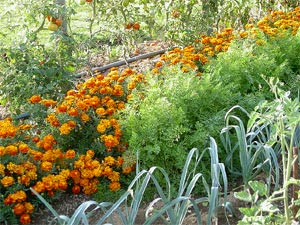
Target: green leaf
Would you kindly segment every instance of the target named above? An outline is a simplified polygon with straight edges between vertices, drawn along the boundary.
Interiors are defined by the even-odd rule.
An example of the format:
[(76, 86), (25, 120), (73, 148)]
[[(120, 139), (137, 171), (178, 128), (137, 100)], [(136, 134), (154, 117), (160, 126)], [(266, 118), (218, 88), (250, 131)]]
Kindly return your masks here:
[(241, 192), (236, 192), (234, 193), (234, 197), (240, 200), (248, 202), (252, 202), (252, 198), (250, 193), (247, 191), (239, 191)]
[(261, 196), (266, 196), (267, 194), (267, 185), (262, 182), (258, 181), (249, 181), (249, 185), (253, 191), (258, 193), (260, 197)]
[(239, 208), (240, 212), (244, 215), (248, 217), (250, 217), (255, 216), (255, 212), (256, 213), (258, 208), (256, 207), (250, 207), (252, 208), (246, 207), (241, 207), (243, 208)]

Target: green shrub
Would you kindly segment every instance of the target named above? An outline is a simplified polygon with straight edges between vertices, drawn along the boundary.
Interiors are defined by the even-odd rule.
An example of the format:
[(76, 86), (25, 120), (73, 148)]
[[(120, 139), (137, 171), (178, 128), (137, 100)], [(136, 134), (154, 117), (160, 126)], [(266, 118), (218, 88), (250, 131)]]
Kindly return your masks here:
[(273, 38), (267, 38), (265, 44), (258, 47), (255, 52), (256, 55), (261, 55), (263, 54), (269, 56), (276, 63), (277, 67), (275, 71), (281, 70), (281, 72), (277, 74), (271, 70), (270, 75), (278, 77), (281, 82), (284, 82), (285, 86), (283, 87), (285, 91), (291, 91), (291, 97), (297, 97), (300, 83), (300, 57), (299, 53), (300, 49), (300, 32), (293, 36), (290, 32), (282, 32), (281, 36)]
[[(161, 75), (148, 74), (147, 80), (147, 84), (138, 88), (133, 94), (133, 98), (127, 105), (126, 109), (120, 113), (121, 123), (124, 129), (124, 138), (128, 141), (129, 147), (129, 151), (139, 152), (142, 169), (151, 167), (153, 165), (164, 167), (171, 175), (173, 179), (177, 180), (181, 171), (182, 166), (187, 153), (186, 149), (189, 149), (195, 146), (205, 147), (208, 136), (217, 136), (221, 128), (226, 108), (230, 106), (233, 102), (237, 100), (235, 94), (230, 93), (230, 90), (219, 86), (212, 86), (209, 81), (209, 78), (198, 78), (194, 72), (182, 73), (179, 67), (164, 68)], [(203, 167), (203, 173), (209, 173), (206, 163)]]
[(61, 97), (73, 86), (74, 79), (73, 75), (75, 68), (75, 59), (72, 58), (72, 46), (68, 45), (66, 40), (64, 40), (59, 43), (52, 42), (47, 45), (40, 45), (36, 43), (26, 43), (4, 49), (2, 49), (2, 54), (6, 54), (6, 58), (0, 61), (1, 90), (0, 92), (2, 101), (10, 103), (11, 110), (20, 113), (18, 110), (24, 110), (24, 105), (31, 96), (35, 94), (39, 94), (43, 96), (50, 96), (54, 99)]
[[(218, 83), (230, 86), (233, 92), (239, 92), (243, 95), (253, 93), (262, 92), (263, 96), (269, 99), (273, 97), (269, 90), (269, 86), (266, 81), (271, 77), (275, 77), (286, 84), (284, 90), (291, 90), (293, 94), (297, 94), (299, 85), (300, 78), (299, 74), (300, 70), (300, 58), (298, 53), (300, 50), (300, 44), (299, 33), (295, 37), (289, 32), (283, 33), (282, 35), (274, 37), (266, 36), (260, 34), (254, 39), (247, 39), (237, 40), (232, 42), (229, 51), (218, 54), (217, 59), (213, 60), (211, 64), (205, 69), (212, 74), (212, 81)], [(255, 40), (259, 40), (261, 44), (254, 43)]]
[(272, 56), (265, 52), (263, 52), (260, 54), (255, 54), (255, 48), (259, 48), (256, 44), (252, 44), (251, 41), (244, 41), (237, 41), (231, 44), (229, 51), (219, 54), (216, 60), (212, 61), (212, 62), (209, 68), (212, 74), (213, 82), (219, 82), (223, 85), (228, 85), (233, 92), (239, 92), (244, 95), (249, 93), (253, 93), (258, 91), (262, 91), (266, 92), (268, 88), (268, 84), (264, 81), (263, 76), (280, 76), (283, 72), (284, 68), (280, 67)]

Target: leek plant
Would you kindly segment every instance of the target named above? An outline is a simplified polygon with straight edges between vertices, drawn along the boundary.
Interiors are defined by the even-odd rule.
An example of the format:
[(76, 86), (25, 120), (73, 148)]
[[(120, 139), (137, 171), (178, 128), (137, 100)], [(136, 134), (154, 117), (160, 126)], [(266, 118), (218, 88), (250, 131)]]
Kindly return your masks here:
[[(61, 225), (76, 225), (81, 223), (88, 225), (88, 219), (91, 215), (95, 215), (96, 210), (102, 209), (103, 213), (95, 225), (107, 224), (115, 224), (111, 217), (113, 213), (117, 213), (119, 216), (123, 225), (134, 225), (140, 208), (145, 191), (151, 180), (154, 184), (157, 192), (158, 198), (154, 199), (149, 205), (146, 211), (146, 215), (144, 225), (154, 224), (160, 218), (165, 224), (172, 225), (178, 225), (182, 224), (187, 214), (188, 210), (193, 209), (198, 224), (202, 225), (202, 219), (201, 212), (198, 205), (203, 203), (208, 204), (208, 214), (206, 224), (210, 225), (217, 212), (221, 209), (228, 210), (229, 208), (226, 202), (227, 185), (227, 178), (225, 168), (223, 164), (219, 162), (217, 146), (214, 139), (210, 137), (210, 147), (208, 148), (211, 158), (211, 178), (212, 184), (210, 188), (205, 178), (197, 170), (203, 156), (207, 151), (207, 148), (200, 154), (199, 149), (193, 148), (188, 154), (181, 176), (178, 192), (176, 197), (172, 197), (171, 192), (171, 182), (168, 175), (163, 168), (153, 166), (148, 170), (141, 170), (132, 181), (127, 190), (115, 203), (103, 202), (99, 204), (94, 201), (88, 201), (83, 203), (79, 206), (71, 217), (59, 215), (45, 199), (32, 189), (31, 189), (52, 213), (56, 221)], [(198, 198), (193, 197), (193, 190), (201, 180), (207, 192), (207, 196)], [(165, 183), (163, 184), (159, 183), (155, 176), (155, 172), (159, 172), (163, 175)], [(224, 195), (224, 200), (223, 205), (220, 205), (219, 196), (221, 195), (220, 191), (221, 185), (223, 185)], [(159, 201), (163, 203), (161, 208), (154, 210), (152, 206)]]
[[(269, 124), (258, 124), (254, 123), (253, 119), (249, 119), (246, 129), (243, 120), (239, 117), (233, 114), (234, 110), (239, 109), (249, 117), (251, 116), (245, 109), (240, 106), (233, 106), (226, 114), (225, 118), (226, 124), (221, 133), (221, 141), (227, 154), (225, 161), (225, 164), (233, 175), (242, 176), (244, 186), (247, 187), (248, 183), (264, 171), (267, 175), (268, 190), (270, 190), (272, 172), (275, 172), (275, 189), (278, 189), (279, 179), (279, 166), (277, 157), (278, 153), (278, 145), (269, 145), (268, 143), (271, 133)], [(236, 161), (240, 161), (237, 167), (236, 165)]]

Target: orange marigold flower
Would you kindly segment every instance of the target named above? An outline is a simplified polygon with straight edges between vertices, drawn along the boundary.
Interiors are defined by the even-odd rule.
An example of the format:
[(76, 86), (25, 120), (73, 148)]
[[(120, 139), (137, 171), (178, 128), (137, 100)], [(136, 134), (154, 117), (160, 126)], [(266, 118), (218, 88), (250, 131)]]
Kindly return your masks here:
[(113, 88), (113, 95), (118, 96), (123, 96), (124, 94), (123, 87), (120, 85), (115, 85)]
[(62, 124), (62, 125), (59, 129), (60, 133), (64, 135), (66, 135), (70, 133), (72, 129), (68, 123), (66, 123)]
[(73, 149), (71, 149), (67, 151), (65, 155), (66, 157), (66, 158), (70, 159), (75, 158), (76, 153), (75, 152)]
[(60, 113), (68, 112), (67, 111), (68, 106), (66, 104), (62, 103), (63, 104), (58, 105), (56, 111)]
[(214, 56), (215, 52), (214, 54), (214, 51), (209, 51), (206, 53), (210, 56)]
[(162, 66), (164, 64), (160, 61), (158, 61), (157, 63), (156, 61), (155, 67), (158, 68)]
[(98, 168), (93, 169), (94, 176), (97, 177), (101, 177), (103, 175), (102, 172), (102, 168), (101, 170), (99, 166)]
[(37, 136), (33, 136), (35, 137), (32, 137), (31, 141), (32, 139), (32, 142), (36, 143), (41, 139)]
[(17, 203), (13, 208), (13, 211), (15, 215), (20, 215), (26, 212), (26, 210), (25, 206), (21, 203)]
[(127, 85), (127, 89), (130, 91), (134, 89), (136, 86), (136, 82), (132, 81), (130, 81)]
[(229, 27), (230, 28), (225, 28), (224, 31), (226, 34), (231, 34), (233, 32), (233, 28)]
[(109, 185), (109, 189), (112, 191), (118, 191), (119, 190), (121, 186), (119, 182), (111, 182)]
[(43, 153), (36, 151), (32, 150), (28, 152), (31, 154), (29, 155), (32, 155), (35, 160), (41, 160), (43, 157)]
[(15, 203), (15, 199), (13, 198), (13, 194), (9, 194), (4, 200), (5, 201), (3, 201), (5, 205), (11, 205)]
[(123, 70), (121, 74), (121, 76), (129, 76), (133, 74), (134, 72), (132, 69), (128, 68), (127, 68)]
[(99, 133), (103, 133), (107, 130), (106, 129), (110, 127), (110, 125), (111, 125), (109, 120), (107, 119), (102, 119), (101, 121), (100, 119), (100, 123), (96, 126), (98, 127), (96, 128)]
[(120, 110), (125, 108), (125, 103), (121, 101), (117, 103), (117, 109)]
[(74, 128), (76, 126), (76, 122), (72, 120), (71, 120), (67, 122), (70, 127)]
[(88, 157), (93, 158), (95, 154), (94, 150), (89, 149), (88, 151), (87, 149), (86, 156), (90, 156)]
[(222, 51), (222, 47), (224, 46), (221, 45), (216, 45), (215, 47), (215, 51), (218, 51), (216, 52)]
[(44, 150), (49, 151), (47, 150), (52, 150), (55, 143), (49, 142), (48, 142), (44, 140), (43, 142), (42, 140), (41, 146)]
[(44, 136), (43, 140), (46, 142), (48, 142), (54, 144), (56, 143), (54, 136), (51, 134), (46, 134), (48, 135)]
[(30, 177), (26, 176), (27, 175), (23, 175), (19, 177), (18, 178), (18, 182), (26, 186), (29, 186), (30, 184)]
[(107, 166), (106, 166), (103, 171), (103, 175), (107, 177), (111, 175), (113, 171), (111, 167)]
[(71, 116), (78, 116), (79, 114), (77, 109), (75, 108), (71, 108), (68, 110), (68, 114)]
[(46, 119), (46, 121), (50, 123), (52, 126), (57, 127), (61, 124), (60, 123), (56, 117), (55, 114), (49, 114)]
[(42, 180), (43, 183), (45, 188), (47, 191), (51, 191), (54, 187), (54, 175), (48, 175), (47, 177), (43, 177)]
[(115, 164), (115, 160), (112, 156), (108, 156), (104, 158), (104, 163), (110, 166), (114, 165)]
[(131, 167), (126, 167), (122, 169), (122, 173), (124, 174), (128, 174), (132, 172), (134, 170), (134, 166), (129, 166)]
[(85, 179), (80, 179), (80, 184), (79, 182), (80, 186), (84, 187), (89, 185), (89, 179), (83, 178)]
[(112, 107), (111, 107), (107, 109), (106, 112), (108, 115), (112, 115), (116, 110), (116, 108)]
[(13, 183), (14, 185), (14, 181), (15, 182), (13, 177), (9, 176), (6, 176), (1, 179), (1, 183), (4, 187), (8, 187), (12, 185)]
[(22, 214), (20, 218), (20, 222), (24, 225), (29, 224), (31, 221), (30, 215), (27, 213), (23, 214)]
[(83, 101), (78, 101), (76, 104), (76, 106), (80, 109), (85, 111), (89, 109), (89, 105), (88, 105)]
[(81, 191), (81, 189), (79, 185), (74, 185), (72, 188), (72, 193), (77, 194), (79, 194)]
[(9, 171), (10, 169), (10, 172), (20, 175), (24, 174), (25, 169), (24, 168), (22, 165), (18, 165), (11, 162), (6, 166)]
[(7, 147), (6, 145), (5, 151), (12, 156), (17, 155), (18, 151), (18, 148), (17, 147), (12, 145), (8, 145)]
[(61, 190), (66, 190), (68, 188), (68, 184), (66, 180), (60, 180), (58, 184), (58, 188)]
[(26, 176), (27, 176), (32, 180), (36, 180), (37, 179), (37, 175), (36, 171), (37, 173), (36, 169), (34, 170), (26, 171)]
[(204, 44), (209, 44), (210, 42), (211, 37), (207, 36), (202, 36), (201, 43)]
[(96, 109), (96, 114), (100, 116), (105, 116), (106, 114), (106, 110), (102, 107)]
[(18, 148), (21, 153), (26, 154), (28, 152), (29, 148), (30, 147), (26, 144), (24, 143), (20, 143), (22, 144), (19, 144)]
[(36, 192), (41, 193), (45, 191), (45, 187), (43, 182), (41, 181), (39, 181), (32, 187)]
[(105, 146), (110, 149), (113, 147), (115, 147), (119, 144), (119, 140), (114, 136), (110, 134), (108, 135), (103, 135), (101, 136), (101, 140), (103, 141)]
[(98, 107), (101, 103), (101, 101), (99, 97), (98, 96), (94, 96), (92, 97), (88, 100), (88, 104), (94, 108)]
[(239, 32), (241, 33), (239, 34), (241, 38), (244, 38), (248, 36), (248, 32), (246, 31), (241, 31), (243, 32)]
[(133, 96), (132, 94), (128, 94), (127, 97), (128, 102)]
[(53, 165), (51, 162), (50, 162), (44, 161), (46, 162), (42, 162), (40, 166), (41, 170), (44, 171), (50, 171), (52, 169)]
[(254, 24), (246, 24), (245, 27), (246, 29), (250, 29), (254, 28)]
[(181, 71), (185, 73), (189, 71), (189, 69), (185, 66), (184, 65), (181, 69)]
[(81, 119), (84, 123), (89, 121), (90, 119), (89, 115), (85, 113), (82, 113), (80, 117)]
[(110, 100), (106, 102), (106, 105), (109, 107), (115, 107), (115, 101), (112, 99), (110, 99)]
[(25, 202), (24, 205), (27, 213), (33, 213), (34, 209), (34, 206), (29, 202)]
[(108, 177), (109, 180), (113, 182), (119, 181), (120, 177), (119, 172), (113, 171)]
[(67, 91), (67, 96), (76, 96), (76, 94), (77, 94), (75, 90), (72, 89), (72, 90)]
[(123, 83), (125, 81), (125, 77), (119, 77), (117, 81), (119, 83)]
[(6, 150), (4, 146), (0, 146), (0, 156), (4, 156), (6, 154)]
[(84, 162), (82, 160), (78, 160), (74, 162), (74, 167), (75, 169), (79, 169), (80, 170), (84, 168)]
[(134, 80), (139, 82), (143, 80), (144, 79), (144, 75), (140, 73), (134, 76)]
[(40, 95), (33, 95), (29, 100), (30, 102), (34, 104), (34, 103), (38, 103), (42, 100)]
[(54, 107), (55, 106), (57, 102), (53, 100), (49, 99), (43, 99), (45, 100), (42, 100), (41, 99), (40, 104), (42, 104), (47, 107)]
[(25, 201), (27, 197), (26, 193), (22, 190), (18, 190), (20, 191), (16, 191), (13, 195), (13, 199), (14, 197), (15, 202), (23, 202)]
[(264, 40), (258, 40), (255, 42), (257, 45), (261, 45), (265, 44), (265, 41)]
[(94, 176), (93, 170), (87, 169), (85, 169), (81, 171), (81, 178), (86, 179), (92, 179)]
[(155, 74), (158, 74), (159, 73), (159, 69), (155, 67), (156, 68), (154, 68), (150, 71)]
[(17, 127), (21, 130), (28, 130), (33, 127), (32, 125), (28, 124), (22, 124)]
[(71, 170), (70, 172), (70, 176), (73, 180), (74, 179), (80, 178), (80, 172), (77, 170)]
[(107, 75), (107, 77), (111, 77), (117, 75), (118, 75), (118, 70), (111, 70)]
[(122, 157), (118, 156), (116, 163), (117, 166), (122, 166), (123, 162), (124, 164), (124, 159)]
[(83, 187), (83, 190), (82, 190), (84, 194), (89, 195), (94, 193), (97, 192), (98, 188), (97, 186), (98, 182), (97, 180), (93, 180), (93, 181), (89, 183), (89, 185)]

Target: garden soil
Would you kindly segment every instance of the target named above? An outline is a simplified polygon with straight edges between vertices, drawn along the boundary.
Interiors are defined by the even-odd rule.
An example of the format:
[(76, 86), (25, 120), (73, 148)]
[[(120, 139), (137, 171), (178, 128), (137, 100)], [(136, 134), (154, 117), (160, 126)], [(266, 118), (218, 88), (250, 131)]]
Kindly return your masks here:
[[(93, 200), (91, 196), (81, 194), (77, 195), (69, 194), (63, 194), (59, 200), (54, 201), (51, 205), (57, 212), (60, 215), (72, 216), (78, 206), (82, 203), (86, 201)], [(235, 215), (231, 215), (225, 216), (224, 211), (220, 211), (214, 219), (211, 225), (227, 225), (225, 224), (235, 225), (240, 218), (240, 214), (237, 213), (238, 209), (241, 205), (241, 202), (237, 201), (231, 193), (228, 197), (228, 201), (231, 202), (235, 211)], [(54, 217), (48, 209), (42, 206), (40, 209), (38, 209), (33, 218), (31, 225), (47, 225), (51, 223), (54, 224), (53, 221)], [(148, 203), (143, 203), (139, 210), (135, 221), (135, 225), (142, 225), (145, 221), (145, 214), (147, 207)], [(191, 210), (189, 210), (184, 220), (183, 225), (197, 225), (197, 219), (194, 212)], [(108, 223), (112, 221), (114, 225), (123, 225), (122, 221), (117, 213), (112, 214), (111, 219), (106, 221)], [(103, 212), (96, 212), (89, 220), (89, 225), (95, 225), (101, 216)], [(203, 224), (207, 223), (206, 222), (207, 212), (206, 208), (199, 205), (201, 209), (201, 213)], [(159, 219), (152, 224), (154, 225), (163, 225), (164, 223)], [(124, 210), (125, 212), (124, 208), (120, 208)]]

